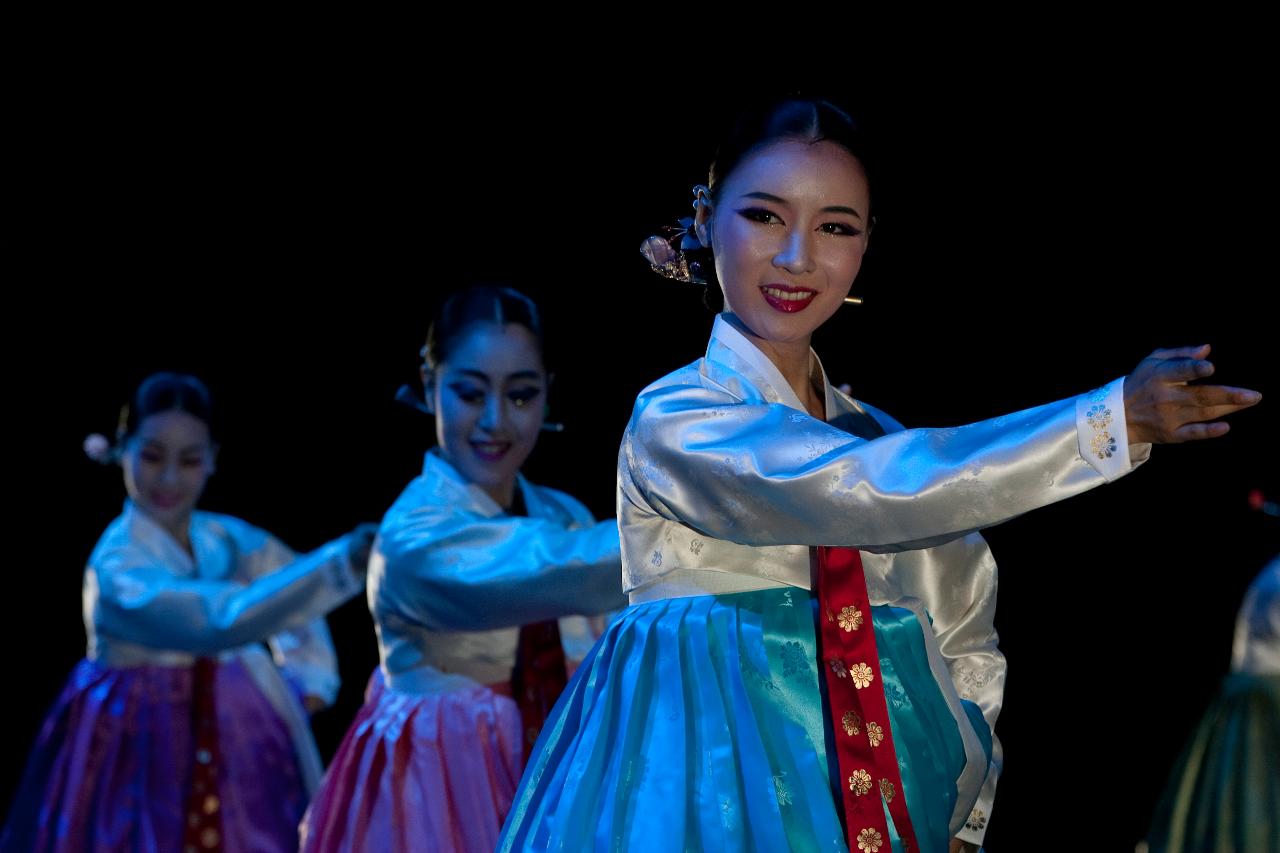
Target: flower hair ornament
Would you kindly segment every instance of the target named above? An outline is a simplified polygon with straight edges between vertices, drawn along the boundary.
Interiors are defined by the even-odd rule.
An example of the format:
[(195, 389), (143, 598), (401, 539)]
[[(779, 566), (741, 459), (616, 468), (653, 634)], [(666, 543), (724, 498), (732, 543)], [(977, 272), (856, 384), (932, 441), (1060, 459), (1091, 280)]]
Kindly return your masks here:
[(126, 403), (120, 410), (118, 418), (114, 441), (100, 433), (92, 433), (85, 438), (81, 447), (88, 458), (102, 465), (114, 465), (119, 464), (123, 455), (125, 439), (128, 431), (128, 423), (130, 411), (130, 405)]
[(115, 445), (105, 436), (99, 433), (94, 433), (84, 438), (83, 449), (88, 458), (102, 465), (109, 465), (118, 463), (121, 455), (119, 447)]
[(677, 225), (663, 226), (664, 235), (652, 235), (642, 242), (640, 252), (656, 272), (668, 278), (686, 283), (707, 284), (700, 261), (688, 259), (686, 253), (704, 248), (694, 233), (694, 221), (692, 217), (682, 217)]
[[(662, 235), (652, 235), (642, 242), (640, 252), (658, 274), (681, 282), (703, 285), (707, 283), (703, 268), (702, 261), (689, 257), (692, 253), (709, 250), (709, 246), (704, 245), (697, 236), (694, 217), (682, 217), (676, 225), (664, 226)], [(695, 212), (708, 205), (708, 192), (706, 187), (698, 185), (693, 188), (695, 198), (693, 205)]]

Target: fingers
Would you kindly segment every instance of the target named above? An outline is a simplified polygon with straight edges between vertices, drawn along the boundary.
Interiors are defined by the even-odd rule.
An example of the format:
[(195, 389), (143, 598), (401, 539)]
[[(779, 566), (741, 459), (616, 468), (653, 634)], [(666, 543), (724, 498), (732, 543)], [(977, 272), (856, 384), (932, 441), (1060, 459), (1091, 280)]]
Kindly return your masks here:
[(1164, 360), (1155, 366), (1155, 370), (1160, 380), (1171, 383), (1186, 382), (1207, 377), (1213, 374), (1215, 369), (1213, 364), (1208, 361), (1186, 357), (1180, 357)]
[(1213, 375), (1215, 367), (1207, 358), (1210, 348), (1207, 344), (1193, 347), (1158, 349), (1142, 362), (1125, 383), (1125, 403), (1131, 441), (1149, 440), (1161, 443), (1173, 443), (1219, 437), (1227, 433), (1230, 427), (1221, 419), (1260, 402), (1262, 395), (1250, 389), (1222, 385), (1196, 384), (1197, 380)]
[(1231, 407), (1233, 411), (1246, 408), (1260, 402), (1261, 394), (1250, 389), (1229, 386), (1211, 385), (1187, 386), (1179, 391), (1188, 398), (1189, 404), (1208, 409), (1216, 407)]
[(1156, 440), (1163, 442), (1179, 442), (1219, 437), (1229, 432), (1229, 426), (1220, 419), (1257, 404), (1261, 398), (1260, 393), (1247, 389), (1224, 386), (1192, 386), (1176, 386), (1165, 393), (1164, 403), (1157, 406), (1156, 433), (1165, 437)]
[(1226, 434), (1230, 428), (1229, 424), (1219, 421), (1208, 423), (1198, 423), (1186, 424), (1177, 428), (1173, 433), (1173, 437), (1176, 442), (1200, 440), (1219, 437)]
[(1152, 352), (1148, 358), (1154, 358), (1162, 360), (1180, 358), (1203, 359), (1207, 357), (1212, 347), (1208, 344), (1195, 346), (1176, 348), (1158, 349)]
[[(1206, 388), (1202, 389), (1193, 386), (1187, 390), (1197, 392), (1195, 402), (1180, 406), (1172, 416), (1186, 423), (1216, 421), (1254, 405), (1261, 399), (1259, 394), (1241, 389)], [(1241, 396), (1253, 394), (1252, 398)], [(1199, 393), (1212, 391), (1217, 393)]]
[(1199, 422), (1216, 421), (1249, 407), (1245, 406), (1231, 405), (1233, 406), (1218, 406), (1196, 409), (1193, 416), (1186, 419), (1189, 422)]

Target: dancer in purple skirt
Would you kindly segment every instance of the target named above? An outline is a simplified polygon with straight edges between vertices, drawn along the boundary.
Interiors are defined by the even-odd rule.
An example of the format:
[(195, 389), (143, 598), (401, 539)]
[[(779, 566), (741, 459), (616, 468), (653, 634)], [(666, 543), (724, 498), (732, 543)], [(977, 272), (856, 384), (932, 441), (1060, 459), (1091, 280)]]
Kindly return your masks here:
[(215, 465), (217, 446), (212, 437), (210, 396), (202, 381), (190, 376), (162, 372), (145, 380), (123, 413), (116, 447), (99, 435), (85, 443), (92, 457), (121, 464), (129, 497), (122, 514), (107, 527), (91, 555), (84, 575), (83, 610), (89, 648), (42, 725), (0, 840), (2, 851), (289, 851), (297, 848), (296, 826), (322, 770), (304, 710), (331, 703), (338, 687), (335, 656), (322, 615), (361, 591), (373, 528), (364, 526), (300, 558), (272, 535), (239, 519), (195, 509)]

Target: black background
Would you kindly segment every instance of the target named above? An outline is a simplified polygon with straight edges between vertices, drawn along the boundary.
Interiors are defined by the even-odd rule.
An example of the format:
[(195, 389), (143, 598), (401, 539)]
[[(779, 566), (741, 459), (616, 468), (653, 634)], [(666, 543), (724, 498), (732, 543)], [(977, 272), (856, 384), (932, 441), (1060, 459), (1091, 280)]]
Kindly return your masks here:
[[(652, 275), (636, 250), (644, 237), (689, 212), (689, 187), (704, 179), (717, 120), (751, 84), (742, 68), (724, 63), (736, 89), (651, 61), (635, 84), (569, 74), (529, 78), (518, 64), (499, 85), (408, 67), (357, 74), (280, 61), (244, 69), (237, 60), (159, 68), (120, 56), (67, 73), (44, 67), (53, 87), (29, 92), (30, 113), (13, 132), (28, 144), (12, 164), (23, 189), (11, 245), (22, 260), (9, 284), (23, 293), (10, 307), (11, 553), (5, 612), (11, 678), (0, 802), (7, 801), (41, 717), (84, 648), (78, 604), (83, 561), (124, 497), (118, 471), (89, 463), (78, 450), (87, 432), (113, 430), (117, 409), (143, 375), (161, 368), (196, 372), (210, 383), (222, 412), (223, 456), (202, 505), (261, 524), (301, 550), (318, 545), (362, 520), (377, 520), (416, 471), (433, 432), (429, 420), (391, 402), (397, 386), (413, 380), (429, 317), (445, 293), (477, 280), (514, 282), (543, 303), (553, 370), (552, 415), (567, 431), (545, 436), (525, 469), (530, 478), (577, 494), (600, 516), (612, 516), (616, 445), (639, 388), (702, 353), (711, 320), (697, 291)], [(1280, 547), (1276, 522), (1246, 508), (1250, 488), (1277, 495), (1274, 317), (1262, 306), (1273, 288), (1275, 149), (1268, 89), (1246, 55), (1213, 71), (1175, 57), (1157, 67), (1124, 63), (1083, 76), (1066, 63), (972, 70), (954, 62), (924, 74), (908, 58), (823, 88), (858, 112), (878, 143), (877, 226), (857, 292), (867, 305), (843, 309), (814, 342), (830, 375), (911, 427), (964, 423), (1084, 391), (1130, 371), (1152, 348), (1212, 342), (1220, 380), (1272, 395), (1217, 442), (1155, 449), (1151, 463), (1127, 479), (988, 531), (1001, 570), (998, 626), (1011, 667), (1000, 731), (1007, 759), (987, 849), (1024, 850), (1051, 826), (1087, 839), (1091, 825), (1115, 825), (1102, 849), (1124, 849), (1140, 836), (1171, 763), (1227, 668), (1234, 616), (1247, 582)], [(317, 735), (328, 756), (357, 707), (377, 650), (362, 599), (330, 616), (346, 679), (338, 706), (315, 717)]]

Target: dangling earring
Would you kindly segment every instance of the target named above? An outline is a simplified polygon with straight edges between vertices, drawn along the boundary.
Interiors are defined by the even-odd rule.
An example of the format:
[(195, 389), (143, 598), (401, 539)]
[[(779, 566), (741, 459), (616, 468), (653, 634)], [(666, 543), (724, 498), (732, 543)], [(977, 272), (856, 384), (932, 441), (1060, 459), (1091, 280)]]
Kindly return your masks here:
[[(844, 304), (859, 305), (864, 304), (864, 297), (847, 296), (843, 301)], [(870, 234), (876, 223), (876, 218), (874, 215), (870, 217), (870, 221), (866, 233), (866, 237), (869, 239)]]
[(540, 428), (543, 431), (560, 433), (565, 430), (564, 424), (550, 422), (546, 420), (549, 416), (550, 412), (550, 408), (549, 404), (544, 404), (544, 410), (543, 415), (544, 421)]

